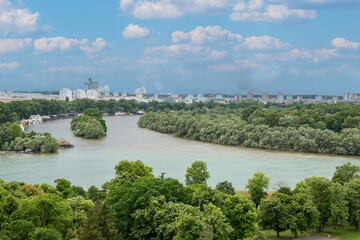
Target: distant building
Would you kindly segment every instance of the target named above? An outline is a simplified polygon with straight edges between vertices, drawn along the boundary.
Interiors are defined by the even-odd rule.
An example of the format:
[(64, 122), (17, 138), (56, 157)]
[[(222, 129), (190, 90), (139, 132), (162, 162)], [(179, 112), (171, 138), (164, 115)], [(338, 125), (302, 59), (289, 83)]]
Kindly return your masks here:
[(122, 97), (127, 97), (127, 93), (126, 92), (122, 92)]
[(241, 101), (242, 99), (241, 95), (238, 95), (234, 96), (234, 101)]
[(283, 93), (280, 91), (278, 94), (277, 98), (278, 102), (284, 102), (285, 98)]
[(86, 98), (86, 94), (85, 90), (81, 89), (76, 89), (74, 95), (75, 99), (81, 99)]
[(114, 92), (113, 96), (116, 97), (118, 97), (118, 92)]
[(65, 101), (68, 98), (69, 101), (72, 101), (73, 99), (73, 95), (71, 90), (67, 88), (62, 88), (64, 89), (60, 90), (60, 98), (58, 99), (63, 100)]
[(194, 96), (192, 94), (188, 94), (186, 98), (185, 96), (185, 102), (186, 104), (190, 104), (194, 102)]
[(287, 97), (286, 95), (286, 100), (293, 100), (293, 96), (289, 95)]
[(216, 99), (221, 100), (219, 99), (223, 99), (223, 95), (219, 94), (217, 94), (215, 98)]
[(323, 99), (323, 97), (319, 95), (318, 94), (315, 98), (315, 100), (320, 101), (324, 100)]
[(298, 102), (302, 102), (303, 98), (302, 100), (302, 96), (297, 96), (297, 100)]
[(87, 98), (93, 99), (97, 99), (98, 95), (98, 94), (97, 90), (93, 89), (88, 89), (87, 92)]
[(136, 98), (139, 100), (143, 99), (143, 93), (136, 93)]
[(248, 100), (249, 99), (253, 99), (254, 97), (253, 93), (250, 91), (249, 91), (247, 95)]
[(268, 92), (264, 91), (262, 95), (262, 99), (264, 100), (268, 100), (269, 98), (269, 96)]

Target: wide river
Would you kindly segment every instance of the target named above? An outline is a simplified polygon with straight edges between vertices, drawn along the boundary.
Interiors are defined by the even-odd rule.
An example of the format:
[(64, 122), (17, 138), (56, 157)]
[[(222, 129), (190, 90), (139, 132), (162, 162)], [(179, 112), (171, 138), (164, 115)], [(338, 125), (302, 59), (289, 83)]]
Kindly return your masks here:
[(360, 158), (282, 152), (278, 152), (219, 145), (184, 139), (140, 128), (137, 125), (138, 116), (127, 116), (123, 117), (105, 117), (108, 128), (108, 135), (101, 140), (86, 139), (73, 136), (70, 127), (70, 119), (48, 122), (30, 127), (27, 131), (49, 132), (56, 138), (64, 138), (74, 144), (74, 148), (61, 150), (56, 154), (12, 154), (0, 155), (0, 178), (8, 181), (15, 180), (33, 184), (46, 182), (52, 184), (56, 178), (66, 178), (76, 185), (82, 186), (86, 188), (92, 185), (100, 186), (105, 182), (113, 178), (115, 174), (114, 167), (122, 159), (135, 160), (141, 160), (147, 165), (152, 167), (156, 176), (165, 171), (167, 177), (176, 178), (183, 182), (186, 169), (193, 161), (200, 160), (206, 161), (211, 177), (208, 182), (211, 186), (215, 186), (218, 182), (227, 180), (233, 183), (236, 189), (245, 189), (247, 179), (251, 178), (254, 172), (261, 171), (270, 177), (272, 190), (276, 182), (281, 181), (292, 187), (299, 181), (312, 176), (322, 176), (331, 178), (336, 166), (350, 161), (352, 163), (360, 166)]

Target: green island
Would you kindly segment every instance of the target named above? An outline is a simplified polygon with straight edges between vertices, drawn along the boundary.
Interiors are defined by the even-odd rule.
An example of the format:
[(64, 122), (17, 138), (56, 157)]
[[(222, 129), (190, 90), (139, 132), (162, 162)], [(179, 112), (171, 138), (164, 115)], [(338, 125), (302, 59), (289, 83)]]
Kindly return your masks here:
[(12, 123), (6, 122), (8, 123), (0, 124), (0, 150), (4, 153), (18, 153), (28, 151), (26, 152), (43, 153), (54, 153), (59, 149), (59, 145), (57, 140), (52, 137), (50, 133), (37, 133), (33, 131), (29, 133), (23, 132), (20, 126), (16, 123)]
[(106, 121), (102, 119), (102, 112), (99, 111), (93, 108), (89, 108), (84, 111), (82, 116), (80, 116), (73, 118), (70, 125), (71, 125), (71, 129), (74, 133), (75, 136), (80, 136), (88, 138), (100, 138), (104, 136), (107, 131), (107, 127), (105, 122)]
[(133, 162), (124, 160), (115, 166), (115, 177), (108, 182), (104, 183), (101, 190), (92, 185), (87, 191), (64, 178), (56, 179), (53, 186), (46, 183), (33, 185), (22, 182), (0, 180), (0, 239), (5, 240), (19, 239), (42, 240), (71, 240), (108, 239), (112, 240), (129, 239), (211, 239), (234, 240), (238, 239), (255, 240), (273, 239), (312, 235), (328, 235), (343, 240), (353, 240), (359, 238), (360, 208), (360, 167), (348, 163), (337, 167), (332, 179), (317, 177), (306, 178), (293, 189), (278, 183), (275, 192), (267, 192), (270, 180), (261, 172), (256, 172), (246, 186), (247, 191), (235, 191), (231, 183), (227, 181), (218, 183), (215, 188), (208, 186), (207, 181), (211, 176), (204, 161), (195, 161), (185, 172), (185, 185), (176, 179), (166, 177), (165, 172), (156, 178), (153, 173), (153, 169), (138, 160)]
[(231, 104), (225, 105), (215, 104), (215, 106), (207, 105), (187, 110), (174, 111), (152, 112), (143, 115), (138, 122), (138, 126), (160, 132), (201, 141), (230, 145), (264, 149), (328, 154), (353, 155), (360, 155), (360, 106), (337, 104), (332, 105), (322, 104), (267, 105), (248, 101), (249, 107), (244, 104)]

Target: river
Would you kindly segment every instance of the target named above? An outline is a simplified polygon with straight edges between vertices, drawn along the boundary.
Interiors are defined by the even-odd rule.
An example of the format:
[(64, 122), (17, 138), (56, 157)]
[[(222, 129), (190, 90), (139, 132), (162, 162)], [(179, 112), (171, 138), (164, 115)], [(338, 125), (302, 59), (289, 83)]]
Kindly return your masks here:
[(207, 162), (211, 177), (208, 182), (210, 186), (215, 186), (218, 182), (227, 180), (231, 182), (236, 189), (245, 189), (247, 179), (251, 178), (254, 172), (261, 171), (270, 177), (271, 185), (273, 190), (275, 182), (281, 181), (292, 187), (299, 181), (312, 176), (322, 176), (331, 178), (336, 166), (350, 161), (352, 163), (360, 166), (360, 158), (296, 153), (267, 151), (261, 150), (219, 145), (180, 138), (137, 127), (138, 116), (121, 116), (117, 117), (104, 117), (108, 127), (107, 137), (97, 140), (74, 137), (70, 129), (70, 119), (52, 121), (30, 127), (27, 131), (49, 132), (56, 138), (64, 138), (76, 146), (70, 149), (61, 149), (57, 154), (0, 154), (0, 178), (8, 181), (15, 180), (33, 184), (46, 182), (52, 184), (56, 178), (66, 178), (74, 184), (87, 188), (92, 185), (100, 186), (115, 176), (114, 166), (121, 160), (125, 159), (132, 160), (141, 160), (147, 165), (152, 167), (156, 176), (165, 171), (167, 177), (176, 178), (183, 182), (186, 169), (193, 161), (202, 160)]

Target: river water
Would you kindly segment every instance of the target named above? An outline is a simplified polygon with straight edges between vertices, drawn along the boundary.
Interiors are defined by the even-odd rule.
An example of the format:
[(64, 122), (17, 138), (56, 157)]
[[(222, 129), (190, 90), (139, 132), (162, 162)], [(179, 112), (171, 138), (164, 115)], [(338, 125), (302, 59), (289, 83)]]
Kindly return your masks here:
[(70, 149), (61, 149), (57, 154), (12, 154), (0, 155), (0, 178), (8, 181), (15, 180), (33, 184), (46, 182), (52, 184), (56, 178), (66, 178), (76, 185), (82, 186), (86, 188), (92, 185), (100, 186), (105, 182), (113, 178), (115, 174), (114, 167), (122, 159), (135, 160), (141, 160), (147, 165), (152, 167), (156, 176), (165, 171), (167, 177), (176, 178), (183, 182), (186, 169), (193, 161), (200, 160), (206, 161), (211, 177), (208, 182), (211, 186), (215, 186), (218, 182), (227, 180), (231, 182), (236, 189), (245, 189), (247, 179), (251, 178), (254, 172), (261, 171), (270, 177), (271, 186), (280, 181), (292, 187), (299, 181), (312, 176), (322, 176), (331, 178), (336, 166), (350, 161), (352, 163), (360, 166), (360, 158), (268, 151), (219, 145), (189, 140), (155, 132), (137, 127), (138, 116), (121, 116), (117, 117), (104, 117), (108, 127), (107, 137), (97, 140), (74, 137), (70, 129), (70, 119), (52, 121), (30, 127), (27, 131), (49, 132), (56, 138), (64, 138), (76, 146)]

